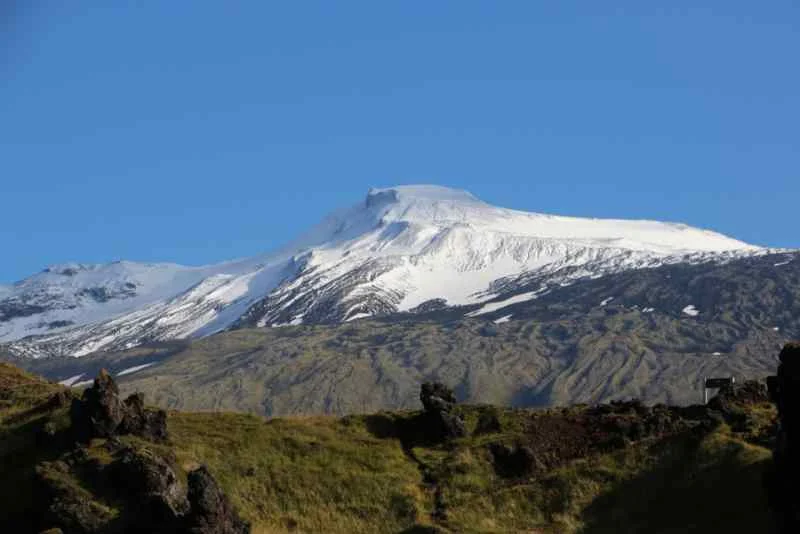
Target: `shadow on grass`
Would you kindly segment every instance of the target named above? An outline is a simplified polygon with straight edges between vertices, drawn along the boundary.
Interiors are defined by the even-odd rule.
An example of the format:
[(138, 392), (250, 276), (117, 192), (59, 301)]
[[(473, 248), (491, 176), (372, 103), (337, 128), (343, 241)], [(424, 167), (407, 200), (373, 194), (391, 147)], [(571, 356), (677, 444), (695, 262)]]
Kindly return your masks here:
[[(37, 489), (35, 467), (40, 462), (56, 460), (60, 455), (63, 447), (70, 437), (64, 431), (51, 435), (44, 431), (44, 426), (48, 419), (41, 417), (21, 424), (0, 434), (0, 478), (2, 482), (0, 488), (0, 532), (38, 532), (40, 518), (36, 512)], [(31, 410), (32, 415), (40, 415), (37, 410)]]
[(764, 474), (771, 462), (768, 458), (755, 460), (748, 445), (733, 440), (710, 444), (692, 436), (673, 441), (670, 445), (674, 450), (664, 456), (656, 467), (631, 480), (622, 483), (614, 490), (598, 498), (585, 510), (582, 518), (585, 525), (582, 534), (641, 533), (666, 533), (715, 532), (738, 533), (770, 532), (771, 523), (764, 486)]
[(442, 445), (448, 441), (441, 422), (435, 414), (422, 411), (396, 414), (385, 412), (365, 416), (364, 420), (367, 431), (375, 437), (381, 439), (398, 439), (405, 450), (415, 447), (430, 447)]

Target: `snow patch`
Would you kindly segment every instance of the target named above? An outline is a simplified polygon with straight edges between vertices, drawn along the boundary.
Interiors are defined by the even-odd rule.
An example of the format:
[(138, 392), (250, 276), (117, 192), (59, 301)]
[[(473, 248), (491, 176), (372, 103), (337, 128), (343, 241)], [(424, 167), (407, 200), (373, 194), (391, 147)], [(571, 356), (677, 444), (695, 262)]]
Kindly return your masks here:
[(467, 317), (475, 317), (489, 313), (509, 306), (515, 304), (532, 300), (536, 298), (542, 291), (534, 291), (519, 294), (498, 302), (492, 302), (485, 304), (479, 309), (466, 314)]
[(700, 313), (695, 307), (694, 305), (689, 305), (684, 308), (683, 307), (682, 313), (686, 314), (686, 315), (694, 317), (699, 315)]
[(82, 374), (76, 375), (74, 376), (58, 382), (61, 385), (68, 387), (72, 386), (80, 380), (84, 375), (84, 373), (80, 373)]
[(494, 320), (493, 322), (496, 324), (500, 324), (505, 323), (510, 321), (513, 316), (513, 314), (509, 314)]
[(604, 307), (605, 306), (613, 300), (614, 300), (615, 297), (609, 297), (605, 299), (600, 303), (600, 307)]
[(144, 364), (127, 368), (117, 373), (117, 376), (122, 376), (137, 372), (144, 369), (154, 365), (154, 362)]
[(346, 322), (348, 322), (363, 318), (371, 317), (373, 315), (370, 313), (358, 313), (346, 319)]

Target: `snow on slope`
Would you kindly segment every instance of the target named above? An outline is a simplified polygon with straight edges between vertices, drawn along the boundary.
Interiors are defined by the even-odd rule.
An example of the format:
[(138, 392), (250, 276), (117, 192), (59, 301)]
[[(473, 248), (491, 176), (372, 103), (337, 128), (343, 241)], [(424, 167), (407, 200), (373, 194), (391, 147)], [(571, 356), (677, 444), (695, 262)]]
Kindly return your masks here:
[(716, 233), (676, 224), (641, 221), (596, 220), (534, 214), (493, 207), (467, 193), (433, 186), (411, 186), (371, 191), (365, 203), (333, 215), (311, 233), (308, 242), (323, 243), (311, 248), (302, 258), (302, 269), (287, 283), (280, 286), (248, 313), (246, 323), (260, 326), (289, 323), (301, 312), (306, 321), (341, 321), (351, 317), (409, 310), (434, 298), (444, 299), (451, 305), (476, 303), (488, 299), (487, 290), (496, 280), (526, 272), (545, 270), (556, 271), (575, 266), (592, 265), (583, 275), (604, 274), (628, 268), (652, 266), (684, 257), (735, 251), (741, 253), (759, 249)]
[(569, 283), (570, 279), (699, 258), (755, 253), (760, 249), (722, 235), (680, 224), (645, 221), (586, 219), (529, 213), (490, 206), (464, 191), (434, 186), (406, 186), (371, 190), (365, 201), (334, 213), (304, 235), (275, 253), (206, 267), (121, 262), (107, 265), (69, 265), (55, 267), (9, 287), (0, 288), (0, 342), (14, 341), (10, 350), (20, 355), (34, 357), (56, 354), (78, 356), (97, 350), (127, 348), (148, 341), (207, 335), (235, 324), (267, 326), (308, 322), (333, 322), (412, 309), (438, 298), (451, 305), (485, 302), (498, 297), (499, 280), (534, 274), (541, 279)]

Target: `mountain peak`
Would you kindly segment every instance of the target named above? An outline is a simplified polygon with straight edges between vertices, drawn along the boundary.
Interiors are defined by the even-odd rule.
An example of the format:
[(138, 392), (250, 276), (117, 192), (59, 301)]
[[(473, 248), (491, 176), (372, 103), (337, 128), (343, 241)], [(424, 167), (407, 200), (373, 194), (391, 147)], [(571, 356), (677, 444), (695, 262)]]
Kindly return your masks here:
[(370, 189), (365, 202), (366, 216), (383, 224), (399, 222), (440, 225), (473, 221), (478, 222), (486, 218), (488, 213), (497, 209), (482, 201), (467, 191), (434, 185), (404, 185), (387, 188)]
[(419, 185), (403, 185), (386, 188), (373, 188), (369, 190), (367, 197), (367, 205), (369, 206), (385, 202), (410, 202), (417, 201), (483, 203), (468, 191), (436, 185), (421, 184)]

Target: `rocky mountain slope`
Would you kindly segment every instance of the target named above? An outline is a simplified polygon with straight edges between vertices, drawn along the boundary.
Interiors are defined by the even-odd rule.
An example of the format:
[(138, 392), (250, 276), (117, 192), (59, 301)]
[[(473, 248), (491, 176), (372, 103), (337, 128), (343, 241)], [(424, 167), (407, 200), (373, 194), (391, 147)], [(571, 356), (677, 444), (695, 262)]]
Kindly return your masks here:
[(494, 308), (506, 299), (529, 300), (576, 281), (660, 265), (724, 263), (769, 252), (716, 233), (677, 224), (659, 222), (583, 219), (521, 212), (487, 205), (466, 192), (432, 186), (408, 186), (371, 191), (361, 204), (334, 213), (302, 237), (273, 253), (206, 267), (121, 262), (107, 265), (58, 265), (11, 286), (0, 287), (0, 341), (5, 351), (18, 357), (81, 356), (100, 350), (118, 350), (156, 341), (197, 338), (234, 327), (340, 323), (362, 318), (486, 303)]
[(772, 372), (778, 347), (788, 340), (800, 337), (800, 255), (793, 253), (758, 255), (726, 262), (680, 263), (581, 279), (564, 286), (557, 284), (531, 298), (542, 283), (536, 277), (524, 276), (504, 280), (506, 296), (475, 304), (403, 313), (333, 325), (304, 325), (256, 329), (242, 328), (201, 339), (150, 345), (128, 350), (95, 353), (81, 358), (20, 360), (28, 369), (72, 385), (88, 380), (102, 367), (112, 370), (126, 391), (141, 390), (162, 407), (185, 409), (231, 409), (270, 415), (366, 412), (415, 406), (418, 383), (434, 379), (453, 386), (460, 400), (518, 406), (562, 405), (578, 402), (599, 402), (636, 397), (650, 403), (691, 404), (702, 398), (701, 381), (706, 376), (734, 376), (738, 380), (761, 377)]

